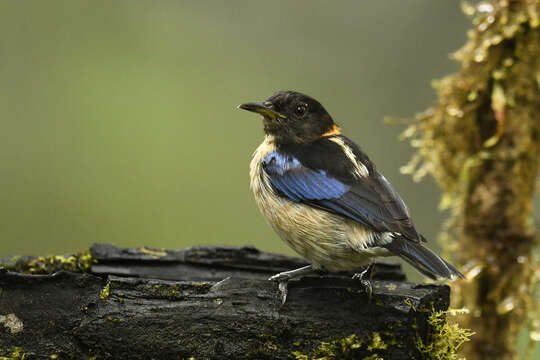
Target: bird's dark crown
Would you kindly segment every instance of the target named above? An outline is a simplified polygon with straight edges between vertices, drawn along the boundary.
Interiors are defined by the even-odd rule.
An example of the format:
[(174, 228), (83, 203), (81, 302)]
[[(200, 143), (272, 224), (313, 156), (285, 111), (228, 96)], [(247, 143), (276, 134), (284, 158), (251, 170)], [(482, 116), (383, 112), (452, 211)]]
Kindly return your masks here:
[(316, 100), (304, 94), (294, 91), (278, 91), (265, 101), (241, 104), (239, 108), (259, 113), (264, 117), (264, 130), (266, 134), (274, 137), (276, 142), (281, 144), (294, 143), (306, 143), (314, 141), (326, 136), (339, 134), (339, 127), (335, 125), (332, 118), (320, 103)]

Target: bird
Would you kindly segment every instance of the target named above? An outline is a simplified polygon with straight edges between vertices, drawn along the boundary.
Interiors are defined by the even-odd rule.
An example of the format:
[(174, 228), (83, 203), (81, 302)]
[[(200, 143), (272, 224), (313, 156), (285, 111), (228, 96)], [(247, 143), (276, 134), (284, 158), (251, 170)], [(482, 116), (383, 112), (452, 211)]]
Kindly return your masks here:
[(454, 266), (422, 244), (426, 241), (413, 224), (407, 205), (387, 179), (377, 170), (374, 164), (355, 142), (343, 135), (340, 128), (318, 100), (296, 91), (278, 91), (263, 102), (248, 102), (240, 104), (238, 108), (262, 115), (265, 138), (254, 153), (250, 165), (250, 186), (259, 209), (270, 226), (291, 248), (308, 261), (310, 265), (276, 274), (268, 279), (278, 282), (282, 304), (286, 301), (288, 280), (315, 272), (330, 272), (349, 271), (363, 266), (367, 269), (354, 275), (371, 295), (372, 287), (365, 275), (376, 257), (398, 256), (424, 275), (434, 280), (464, 278), (463, 274)]

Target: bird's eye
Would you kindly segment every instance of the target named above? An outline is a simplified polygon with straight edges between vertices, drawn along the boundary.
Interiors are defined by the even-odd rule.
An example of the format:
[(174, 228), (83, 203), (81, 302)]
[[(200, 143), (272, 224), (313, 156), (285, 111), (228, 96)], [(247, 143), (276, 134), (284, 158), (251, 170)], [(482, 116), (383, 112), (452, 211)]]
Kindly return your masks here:
[(305, 104), (298, 104), (295, 110), (295, 114), (300, 117), (304, 115), (306, 113), (307, 109), (307, 105)]

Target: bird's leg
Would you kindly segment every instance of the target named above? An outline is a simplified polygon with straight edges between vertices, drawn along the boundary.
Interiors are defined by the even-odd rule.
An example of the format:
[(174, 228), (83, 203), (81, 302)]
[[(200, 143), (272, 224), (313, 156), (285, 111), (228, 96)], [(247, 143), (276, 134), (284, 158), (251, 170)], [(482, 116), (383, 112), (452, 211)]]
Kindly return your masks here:
[[(369, 295), (370, 299), (372, 294), (371, 276), (374, 263), (370, 261), (370, 264), (360, 273), (358, 273), (354, 274), (352, 278), (356, 280), (359, 280), (361, 284)], [(365, 278), (369, 271), (370, 274), (369, 279)]]
[(269, 278), (269, 280), (278, 282), (278, 287), (280, 291), (280, 297), (283, 306), (285, 304), (287, 296), (287, 284), (289, 280), (303, 275), (309, 274), (315, 271), (312, 266), (313, 265), (309, 265), (304, 267), (292, 270), (279, 273)]

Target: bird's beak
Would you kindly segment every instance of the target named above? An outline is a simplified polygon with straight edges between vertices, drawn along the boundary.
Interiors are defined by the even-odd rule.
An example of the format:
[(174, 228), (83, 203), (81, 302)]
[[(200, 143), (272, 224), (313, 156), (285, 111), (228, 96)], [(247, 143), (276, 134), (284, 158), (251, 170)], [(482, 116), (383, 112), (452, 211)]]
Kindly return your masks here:
[(266, 118), (273, 119), (282, 118), (286, 118), (286, 116), (274, 110), (273, 110), (266, 106), (261, 102), (247, 102), (249, 103), (244, 103), (237, 106), (237, 108), (242, 109), (260, 114)]

